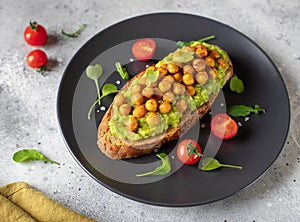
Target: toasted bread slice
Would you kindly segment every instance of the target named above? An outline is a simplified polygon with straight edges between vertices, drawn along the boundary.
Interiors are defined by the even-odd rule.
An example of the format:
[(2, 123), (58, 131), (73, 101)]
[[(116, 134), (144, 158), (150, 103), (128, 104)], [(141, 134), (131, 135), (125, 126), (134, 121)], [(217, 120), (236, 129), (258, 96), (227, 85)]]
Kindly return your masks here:
[[(203, 61), (206, 61), (206, 67), (217, 67), (220, 71), (221, 62), (227, 61), (227, 66), (225, 71), (223, 68), (222, 79), (223, 85), (213, 93), (208, 96), (208, 100), (196, 109), (192, 111), (184, 111), (180, 122), (176, 127), (170, 126), (161, 133), (138, 140), (131, 140), (127, 138), (119, 138), (118, 135), (113, 135), (109, 124), (114, 114), (113, 102), (108, 109), (101, 122), (98, 128), (98, 139), (97, 144), (101, 151), (108, 157), (112, 159), (123, 159), (137, 157), (142, 155), (149, 154), (154, 150), (160, 148), (165, 143), (171, 140), (178, 138), (184, 134), (209, 111), (211, 106), (217, 97), (222, 87), (233, 75), (233, 68), (226, 52), (225, 55), (223, 50), (218, 52), (220, 48), (216, 46), (200, 43), (195, 43), (191, 46), (186, 47), (180, 50), (182, 51), (190, 51), (194, 52), (196, 58), (200, 57), (200, 53), (196, 53), (197, 46), (201, 45), (200, 49), (204, 45), (207, 51), (203, 57)], [(125, 85), (122, 90), (129, 90), (135, 79), (142, 77), (146, 73), (146, 69), (138, 74)], [(193, 61), (183, 62), (184, 63), (176, 62), (183, 75), (186, 74), (183, 67), (188, 64), (193, 67)], [(215, 62), (218, 62), (221, 58), (220, 64), (211, 64), (206, 57), (213, 57)], [(157, 67), (163, 67), (167, 69), (163, 59)], [(198, 84), (195, 77), (195, 84)], [(221, 57), (227, 56), (226, 59)], [(172, 56), (172, 52), (168, 57)], [(217, 77), (209, 77), (213, 79)], [(170, 73), (168, 74), (172, 75), (174, 74)], [(173, 63), (168, 60), (168, 62)]]

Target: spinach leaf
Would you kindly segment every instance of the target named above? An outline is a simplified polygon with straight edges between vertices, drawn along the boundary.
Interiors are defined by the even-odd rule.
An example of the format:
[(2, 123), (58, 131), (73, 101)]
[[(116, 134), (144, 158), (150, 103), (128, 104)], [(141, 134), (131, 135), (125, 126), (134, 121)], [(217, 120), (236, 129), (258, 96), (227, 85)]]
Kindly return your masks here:
[(160, 158), (162, 162), (162, 165), (153, 170), (153, 171), (141, 174), (136, 175), (136, 176), (141, 177), (141, 176), (156, 175), (163, 175), (169, 173), (171, 169), (171, 166), (168, 155), (164, 153), (160, 153), (160, 154), (155, 155)]
[(24, 149), (17, 151), (13, 156), (13, 160), (16, 162), (23, 162), (36, 160), (40, 160), (53, 163), (60, 165), (61, 164), (57, 162), (49, 159), (37, 150), (33, 149)]
[(63, 30), (61, 30), (61, 34), (66, 36), (70, 38), (74, 38), (78, 37), (78, 35), (82, 33), (82, 32), (86, 27), (87, 25), (86, 24), (82, 24), (78, 30), (73, 33), (67, 33)]
[(232, 116), (236, 117), (240, 116), (244, 117), (250, 115), (252, 113), (254, 113), (256, 116), (260, 112), (266, 113), (266, 111), (265, 109), (260, 107), (260, 106), (256, 104), (254, 107), (249, 106), (245, 105), (234, 105), (229, 107), (228, 109), (228, 113)]
[(240, 93), (242, 93), (244, 90), (244, 85), (242, 80), (240, 79), (235, 75), (230, 79), (230, 89), (235, 92)]
[(227, 167), (231, 168), (242, 169), (242, 167), (240, 166), (226, 164), (222, 164), (217, 160), (214, 158), (204, 158), (201, 163), (202, 164), (202, 168), (201, 169), (205, 171), (209, 171), (214, 170), (221, 167)]

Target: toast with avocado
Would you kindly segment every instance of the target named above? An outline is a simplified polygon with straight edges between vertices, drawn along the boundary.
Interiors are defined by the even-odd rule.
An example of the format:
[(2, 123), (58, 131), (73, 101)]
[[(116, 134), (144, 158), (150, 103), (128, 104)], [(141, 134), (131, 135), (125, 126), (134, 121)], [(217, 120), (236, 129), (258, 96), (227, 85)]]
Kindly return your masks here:
[(218, 46), (198, 41), (194, 41), (192, 44), (176, 50), (168, 55), (160, 61), (144, 70), (131, 79), (117, 94), (104, 116), (98, 128), (98, 139), (97, 144), (101, 151), (108, 157), (112, 159), (121, 159), (137, 157), (142, 155), (149, 154), (160, 147), (165, 143), (171, 140), (176, 139), (184, 134), (198, 121), (207, 113), (224, 85), (233, 75), (233, 69), (232, 64), (227, 53)]

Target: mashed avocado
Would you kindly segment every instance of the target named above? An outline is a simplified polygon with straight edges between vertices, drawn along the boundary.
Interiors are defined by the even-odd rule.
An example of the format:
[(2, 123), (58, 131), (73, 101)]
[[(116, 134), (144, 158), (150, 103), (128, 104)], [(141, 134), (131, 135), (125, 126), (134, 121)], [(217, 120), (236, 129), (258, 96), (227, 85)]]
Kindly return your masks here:
[[(157, 108), (154, 113), (159, 116), (159, 124), (154, 126), (149, 125), (146, 120), (147, 118), (153, 111), (147, 109), (147, 113), (140, 117), (135, 118), (132, 111), (126, 115), (120, 113), (119, 106), (113, 105), (113, 115), (109, 123), (111, 134), (123, 140), (127, 139), (133, 141), (139, 140), (160, 134), (172, 127), (176, 128), (180, 122), (184, 111), (180, 110), (177, 105), (177, 101), (185, 101), (185, 110), (192, 111), (209, 101), (209, 96), (218, 92), (225, 85), (224, 77), (229, 67), (230, 61), (227, 53), (217, 46), (201, 42), (209, 51), (216, 51), (221, 59), (226, 62), (223, 66), (220, 65), (212, 66), (216, 74), (214, 78), (210, 78), (203, 84), (199, 84), (195, 81), (192, 85), (187, 85), (184, 87), (192, 86), (194, 90), (194, 94), (178, 94), (174, 97), (174, 101), (170, 102), (171, 106), (167, 113), (165, 113)], [(126, 101), (132, 108), (132, 110), (141, 105), (147, 108), (146, 103), (138, 104), (139, 105), (133, 103), (131, 98), (138, 93), (132, 92), (134, 85), (141, 84), (149, 88), (151, 86), (153, 90), (157, 90), (159, 87), (158, 82), (162, 80), (165, 76), (160, 76), (160, 72), (159, 69), (167, 69), (166, 66), (173, 63), (179, 63), (192, 66), (194, 59), (199, 58), (194, 53), (185, 48), (181, 48), (170, 54), (156, 64), (154, 69), (147, 68), (143, 76), (133, 80), (129, 89), (120, 92), (124, 97)], [(127, 123), (129, 119), (134, 117), (138, 126), (134, 131), (129, 129)], [(162, 95), (160, 99), (154, 99), (158, 102), (157, 107), (163, 102)], [(168, 70), (170, 76), (175, 76), (176, 72), (172, 72)], [(191, 47), (201, 43), (196, 41), (191, 44)], [(176, 94), (172, 85), (172, 87), (168, 90)], [(146, 95), (145, 101), (150, 99)], [(184, 72), (180, 74), (184, 76)], [(143, 79), (145, 82), (141, 83)]]

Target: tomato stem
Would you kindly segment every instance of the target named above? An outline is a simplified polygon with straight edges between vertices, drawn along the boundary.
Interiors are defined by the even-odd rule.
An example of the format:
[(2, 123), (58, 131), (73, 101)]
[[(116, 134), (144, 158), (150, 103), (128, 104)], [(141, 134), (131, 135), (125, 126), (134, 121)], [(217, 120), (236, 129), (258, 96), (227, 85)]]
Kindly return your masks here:
[(204, 156), (198, 151), (197, 147), (192, 144), (192, 142), (188, 142), (187, 147), (186, 146), (188, 153), (189, 158), (192, 154), (199, 156)]
[(45, 74), (48, 70), (49, 71), (46, 66), (42, 66), (42, 67), (36, 69), (38, 73), (42, 74), (41, 75), (45, 76)]
[(35, 31), (37, 31), (38, 23), (35, 21), (30, 21), (29, 24), (30, 24), (30, 28)]

